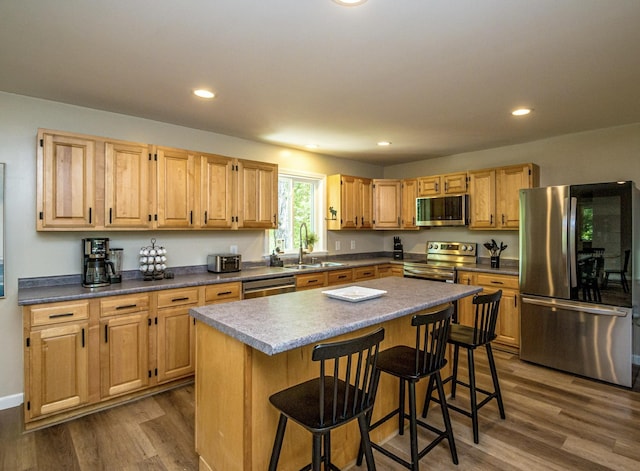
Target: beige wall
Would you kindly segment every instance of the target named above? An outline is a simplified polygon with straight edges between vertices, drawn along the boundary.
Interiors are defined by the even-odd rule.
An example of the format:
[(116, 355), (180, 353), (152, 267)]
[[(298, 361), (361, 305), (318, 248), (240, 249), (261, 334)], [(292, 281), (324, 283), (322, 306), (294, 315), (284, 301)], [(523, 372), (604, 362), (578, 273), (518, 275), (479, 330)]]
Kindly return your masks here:
[[(80, 273), (80, 239), (95, 233), (36, 233), (35, 228), (35, 172), (36, 132), (40, 127), (204, 151), (250, 159), (275, 162), (282, 167), (327, 174), (342, 173), (377, 178), (392, 178), (424, 175), (525, 162), (540, 164), (542, 185), (623, 179), (640, 180), (640, 124), (566, 136), (525, 144), (383, 168), (372, 165), (296, 151), (183, 127), (20, 96), (0, 92), (0, 162), (6, 163), (5, 216), (5, 299), (0, 299), (0, 408), (6, 398), (23, 393), (21, 313), (17, 305), (17, 279), (22, 278)], [(125, 248), (125, 270), (136, 268), (135, 257), (128, 256), (154, 238), (168, 249), (170, 266), (203, 265), (208, 253), (228, 251), (230, 243), (236, 244), (246, 260), (259, 260), (264, 250), (264, 233), (231, 231), (198, 233), (158, 232), (107, 233), (113, 244)], [(505, 258), (517, 258), (517, 232), (490, 233), (444, 228), (414, 232), (329, 233), (328, 248), (335, 247), (335, 241), (340, 239), (343, 253), (349, 253), (350, 240), (356, 240), (356, 252), (392, 249), (393, 234), (402, 236), (406, 250), (424, 253), (424, 243), (430, 239), (458, 240), (482, 242), (492, 237), (505, 241), (510, 246), (505, 253)]]

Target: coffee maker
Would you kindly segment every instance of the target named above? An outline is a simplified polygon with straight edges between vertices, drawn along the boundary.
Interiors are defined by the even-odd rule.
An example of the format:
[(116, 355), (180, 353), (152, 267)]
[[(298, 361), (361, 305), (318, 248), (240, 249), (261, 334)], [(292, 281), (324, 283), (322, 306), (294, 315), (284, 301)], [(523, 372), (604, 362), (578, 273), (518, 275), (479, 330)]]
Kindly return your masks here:
[(111, 283), (110, 277), (114, 272), (113, 265), (109, 258), (109, 238), (88, 238), (83, 240), (83, 262), (82, 285), (89, 288), (107, 286)]

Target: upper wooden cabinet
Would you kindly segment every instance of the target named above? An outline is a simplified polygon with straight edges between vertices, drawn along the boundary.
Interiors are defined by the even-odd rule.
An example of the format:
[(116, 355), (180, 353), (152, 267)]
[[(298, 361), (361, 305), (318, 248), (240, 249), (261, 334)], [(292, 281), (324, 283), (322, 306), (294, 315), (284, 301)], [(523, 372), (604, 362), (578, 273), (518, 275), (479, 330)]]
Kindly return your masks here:
[(232, 158), (208, 154), (200, 154), (200, 226), (206, 228), (230, 229), (234, 223), (233, 206), (233, 187), (234, 163)]
[(539, 167), (534, 164), (528, 163), (518, 165), (473, 171), (469, 171), (470, 229), (487, 229), (518, 230), (520, 221), (519, 208), (519, 189), (535, 187), (539, 185)]
[(268, 229), (277, 227), (278, 165), (165, 147), (40, 129), (38, 133), (37, 174), (37, 231), (188, 229)]
[(402, 184), (400, 179), (373, 179), (373, 227), (376, 229), (399, 229), (401, 226), (401, 220)]
[(195, 207), (195, 202), (199, 193), (196, 184), (196, 158), (194, 154), (184, 150), (159, 147), (155, 150), (156, 166), (156, 178), (157, 184), (154, 198), (156, 210), (154, 216), (156, 227), (160, 229), (167, 228), (190, 228), (194, 226), (194, 217), (199, 217)]
[(84, 230), (97, 228), (96, 195), (97, 191), (96, 164), (96, 140), (89, 137), (74, 136), (52, 131), (39, 131), (38, 136), (37, 161), (37, 230), (64, 230), (75, 229)]
[(370, 229), (374, 226), (372, 222), (373, 216), (373, 183), (372, 179), (336, 174), (327, 177), (327, 208), (334, 208), (337, 212), (336, 220), (327, 220), (327, 227), (329, 230), (352, 229)]
[(459, 172), (450, 174), (430, 176), (418, 177), (418, 196), (437, 196), (453, 194), (461, 194), (467, 192), (467, 172)]
[(278, 203), (278, 166), (274, 164), (237, 159), (238, 197), (237, 228), (272, 229), (277, 227)]
[(418, 195), (418, 184), (417, 179), (403, 179), (401, 183), (401, 229), (407, 229), (418, 230), (419, 228), (416, 224), (416, 199)]
[(105, 209), (104, 224), (106, 228), (141, 229), (149, 228), (151, 224), (149, 195), (151, 194), (150, 180), (152, 164), (151, 154), (147, 145), (115, 141), (108, 141), (104, 144), (105, 156)]

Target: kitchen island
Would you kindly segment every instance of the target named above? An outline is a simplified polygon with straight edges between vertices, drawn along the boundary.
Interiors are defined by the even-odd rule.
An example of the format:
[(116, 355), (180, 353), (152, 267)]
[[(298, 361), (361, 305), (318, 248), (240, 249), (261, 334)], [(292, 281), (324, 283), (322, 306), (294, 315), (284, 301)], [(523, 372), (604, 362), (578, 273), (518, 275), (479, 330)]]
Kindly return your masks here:
[[(410, 324), (410, 317), (415, 314), (428, 312), (448, 303), (479, 292), (480, 287), (392, 277), (356, 283), (361, 287), (387, 291), (381, 297), (359, 302), (351, 302), (330, 298), (322, 293), (322, 288), (230, 303), (192, 308), (190, 313), (197, 320), (196, 329), (196, 450), (200, 455), (200, 470), (246, 470), (267, 469), (279, 414), (267, 401), (271, 394), (318, 375), (318, 365), (311, 360), (311, 351), (317, 343), (339, 340), (361, 335), (381, 326), (385, 328), (385, 339), (381, 346), (382, 350), (400, 344), (412, 345), (415, 341), (415, 330)], [(311, 435), (292, 422), (287, 430), (280, 460), (281, 469), (298, 469), (311, 460)], [(355, 460), (360, 440), (356, 422), (335, 431), (332, 436), (333, 458), (339, 467)], [(397, 382), (383, 375), (374, 411), (374, 419), (393, 409), (397, 403)], [(373, 431), (372, 438), (379, 441), (395, 433), (394, 424)], [(419, 393), (424, 394), (425, 383)]]

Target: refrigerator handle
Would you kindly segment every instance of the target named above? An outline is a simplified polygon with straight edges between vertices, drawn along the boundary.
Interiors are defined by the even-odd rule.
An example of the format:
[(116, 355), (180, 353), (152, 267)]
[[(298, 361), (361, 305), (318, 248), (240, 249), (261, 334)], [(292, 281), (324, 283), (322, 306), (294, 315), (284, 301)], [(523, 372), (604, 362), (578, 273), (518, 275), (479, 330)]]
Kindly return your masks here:
[(521, 300), (522, 304), (529, 304), (543, 307), (551, 309), (559, 309), (584, 313), (607, 316), (626, 317), (632, 315), (632, 309), (619, 306), (613, 306), (593, 304), (568, 300), (562, 300), (555, 298), (544, 298), (532, 296), (521, 295)]
[(568, 239), (569, 260), (570, 280), (570, 286), (573, 288), (577, 287), (577, 268), (576, 245), (576, 231), (577, 209), (577, 197), (570, 197), (569, 202)]

